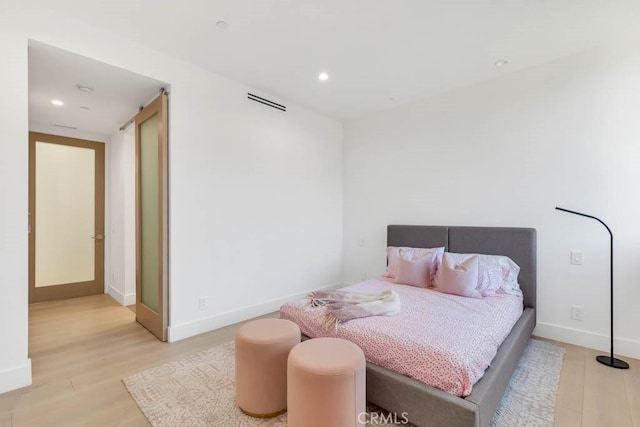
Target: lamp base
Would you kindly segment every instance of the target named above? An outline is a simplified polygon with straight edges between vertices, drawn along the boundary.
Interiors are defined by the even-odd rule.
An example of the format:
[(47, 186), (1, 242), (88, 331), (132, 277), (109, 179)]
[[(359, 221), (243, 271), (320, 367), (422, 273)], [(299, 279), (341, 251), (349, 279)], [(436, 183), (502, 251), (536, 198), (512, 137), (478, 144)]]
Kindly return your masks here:
[(622, 369), (629, 369), (629, 364), (627, 363), (622, 360), (616, 358), (612, 358), (609, 356), (605, 356), (601, 355), (596, 357), (596, 360), (600, 363), (613, 368)]

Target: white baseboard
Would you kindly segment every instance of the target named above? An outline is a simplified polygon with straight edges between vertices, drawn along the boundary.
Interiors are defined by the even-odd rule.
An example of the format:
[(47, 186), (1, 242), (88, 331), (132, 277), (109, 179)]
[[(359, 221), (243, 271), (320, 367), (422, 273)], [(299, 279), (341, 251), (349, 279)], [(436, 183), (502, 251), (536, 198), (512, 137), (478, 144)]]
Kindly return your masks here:
[[(168, 341), (173, 342), (210, 331), (259, 316), (276, 311), (286, 302), (304, 297), (312, 290), (301, 293), (290, 295), (234, 310), (189, 322), (171, 326), (168, 329)], [(334, 284), (318, 289), (317, 290), (340, 288), (344, 284)]]
[(31, 359), (27, 359), (23, 364), (6, 370), (0, 371), (0, 393), (4, 393), (16, 389), (28, 386), (32, 384)]
[[(546, 323), (538, 322), (533, 333), (536, 336), (551, 339), (598, 350), (609, 353), (610, 349), (610, 337), (585, 331)], [(614, 338), (615, 355), (617, 355), (640, 359), (640, 342), (630, 340), (622, 338)]]
[(118, 302), (123, 306), (127, 306), (132, 305), (136, 303), (136, 297), (135, 293), (123, 294), (118, 290), (112, 287), (109, 287), (108, 294), (114, 298)]

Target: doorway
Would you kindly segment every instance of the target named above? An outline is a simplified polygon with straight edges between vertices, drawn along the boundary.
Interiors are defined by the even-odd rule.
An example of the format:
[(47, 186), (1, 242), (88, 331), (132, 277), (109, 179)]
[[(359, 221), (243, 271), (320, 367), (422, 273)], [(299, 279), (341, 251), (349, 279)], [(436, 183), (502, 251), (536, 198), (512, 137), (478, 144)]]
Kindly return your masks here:
[(100, 294), (104, 292), (104, 249), (105, 187), (105, 156), (104, 143), (32, 132), (29, 135), (29, 299), (30, 303)]
[[(132, 312), (126, 307), (133, 307), (139, 296), (147, 311), (140, 307), (133, 318), (153, 332), (159, 330), (148, 323), (160, 324), (159, 332), (154, 332), (161, 340), (166, 338), (168, 311), (167, 303), (166, 186), (166, 143), (168, 83), (151, 78), (30, 39), (28, 48), (29, 66), (29, 125), (30, 175), (29, 292), (30, 312), (54, 305), (65, 306), (83, 302), (116, 301), (130, 318)], [(142, 248), (136, 246), (139, 224), (144, 228), (154, 222), (146, 213), (142, 222), (137, 217), (138, 191), (150, 188), (146, 185), (137, 186), (136, 175), (137, 164), (135, 135), (138, 121), (147, 130), (154, 129), (153, 122), (144, 121), (141, 111), (148, 111), (159, 92), (163, 101), (157, 137), (158, 159), (164, 161), (156, 168), (158, 179), (159, 223), (165, 226), (157, 231), (157, 247), (147, 251), (152, 243), (142, 235)], [(142, 274), (137, 274), (138, 254), (149, 253), (142, 269)], [(141, 277), (146, 286), (136, 291), (136, 281)], [(157, 283), (156, 292), (164, 292), (154, 300), (152, 283)], [(143, 148), (155, 148), (149, 141)], [(69, 300), (38, 303), (53, 299)], [(152, 263), (157, 258), (157, 269)], [(147, 231), (146, 237), (155, 237)]]

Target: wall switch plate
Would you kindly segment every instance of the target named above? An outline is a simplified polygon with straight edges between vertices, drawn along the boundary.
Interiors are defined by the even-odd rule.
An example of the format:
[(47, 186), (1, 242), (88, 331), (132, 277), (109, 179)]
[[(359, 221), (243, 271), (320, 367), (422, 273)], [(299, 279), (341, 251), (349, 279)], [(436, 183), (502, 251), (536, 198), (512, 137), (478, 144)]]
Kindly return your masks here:
[(572, 306), (571, 309), (571, 318), (572, 320), (583, 321), (584, 317), (583, 316), (583, 307), (579, 306)]
[(576, 251), (571, 251), (571, 264), (578, 265), (582, 265), (584, 260), (584, 255), (582, 251), (580, 251), (574, 250)]
[(358, 244), (359, 247), (364, 247), (366, 246), (366, 242), (364, 238), (360, 238), (362, 239), (359, 239)]
[(199, 302), (199, 310), (206, 310), (206, 298), (200, 298), (198, 302)]

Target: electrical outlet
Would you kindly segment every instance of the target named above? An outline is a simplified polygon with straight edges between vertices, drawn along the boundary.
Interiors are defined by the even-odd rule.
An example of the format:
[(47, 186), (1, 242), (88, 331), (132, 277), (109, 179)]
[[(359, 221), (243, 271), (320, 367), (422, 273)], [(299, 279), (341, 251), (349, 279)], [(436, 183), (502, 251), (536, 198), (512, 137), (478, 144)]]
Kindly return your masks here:
[(571, 264), (578, 265), (583, 265), (584, 255), (582, 251), (574, 250), (575, 251), (571, 251)]
[(206, 301), (207, 303), (206, 298), (200, 298), (199, 301), (199, 310), (206, 310), (207, 306)]
[(583, 321), (583, 307), (579, 306), (572, 306), (571, 309), (571, 318), (572, 320)]
[(358, 242), (358, 246), (361, 247), (365, 247), (366, 245), (366, 240), (364, 238), (360, 238)]

